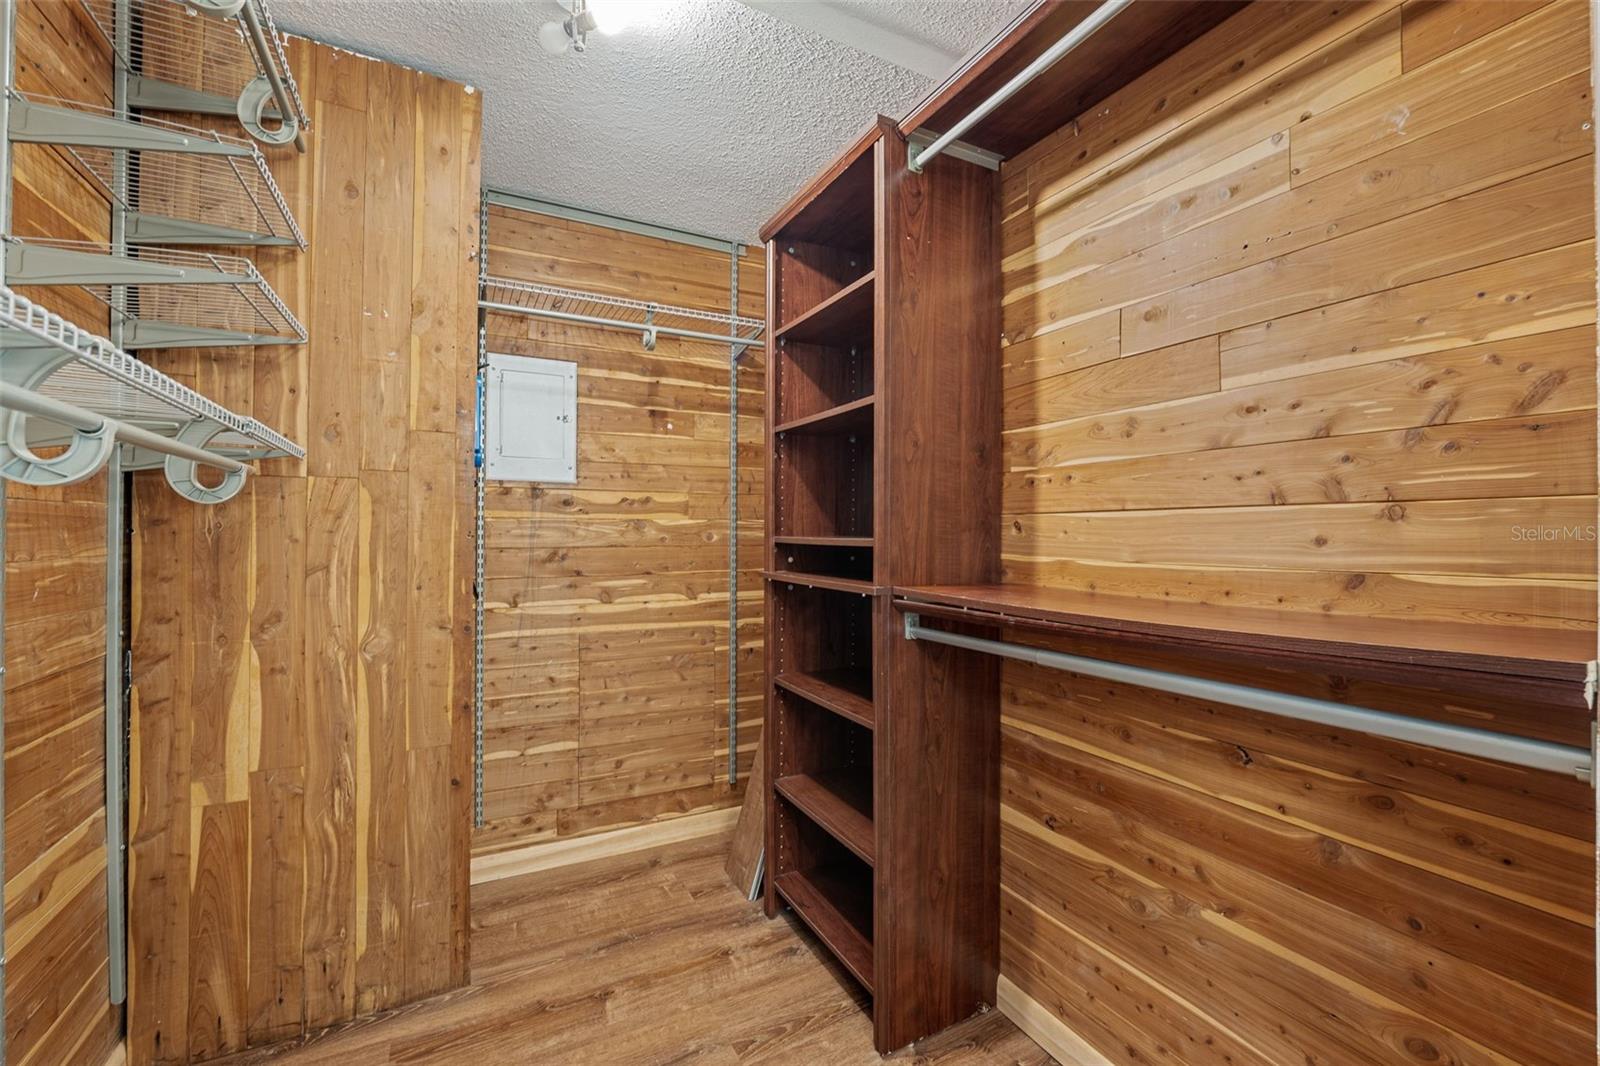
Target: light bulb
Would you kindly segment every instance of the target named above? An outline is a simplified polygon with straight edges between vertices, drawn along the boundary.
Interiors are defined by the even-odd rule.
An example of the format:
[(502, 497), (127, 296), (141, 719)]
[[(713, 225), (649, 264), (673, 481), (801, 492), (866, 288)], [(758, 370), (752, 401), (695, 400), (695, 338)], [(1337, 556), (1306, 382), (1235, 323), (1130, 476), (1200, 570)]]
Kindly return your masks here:
[(573, 41), (564, 24), (559, 21), (549, 21), (541, 25), (537, 35), (540, 46), (547, 52), (554, 55), (562, 55), (571, 49)]
[(664, 0), (589, 0), (588, 8), (595, 18), (597, 31), (609, 35), (615, 34), (650, 24), (660, 19), (668, 5)]

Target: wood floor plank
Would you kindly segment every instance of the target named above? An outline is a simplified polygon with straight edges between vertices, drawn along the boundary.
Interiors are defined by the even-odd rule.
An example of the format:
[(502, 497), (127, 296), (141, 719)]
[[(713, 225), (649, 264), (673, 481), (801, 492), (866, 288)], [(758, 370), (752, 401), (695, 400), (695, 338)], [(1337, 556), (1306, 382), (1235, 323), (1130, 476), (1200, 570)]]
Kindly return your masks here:
[[(281, 1044), (218, 1060), (218, 1066), (282, 1063), (288, 1066), (389, 1066), (396, 1063), (467, 1064), (534, 1062), (581, 1066), (622, 1063), (712, 1066), (791, 1066), (796, 1063), (865, 1066), (880, 1063), (859, 989), (793, 916), (770, 922), (728, 882), (723, 868), (729, 832), (478, 885), (473, 894), (474, 985), (371, 1019), (353, 1021), (309, 1042)], [(905, 1057), (919, 1066), (1052, 1066), (1053, 1060), (999, 1012), (988, 1012), (913, 1047)]]

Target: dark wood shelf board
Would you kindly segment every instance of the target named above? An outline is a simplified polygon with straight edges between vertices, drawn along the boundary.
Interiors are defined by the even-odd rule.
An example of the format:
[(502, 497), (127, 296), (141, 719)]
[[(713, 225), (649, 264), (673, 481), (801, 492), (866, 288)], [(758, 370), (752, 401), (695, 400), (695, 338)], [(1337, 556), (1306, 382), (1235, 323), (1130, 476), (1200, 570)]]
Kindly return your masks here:
[(886, 587), (863, 580), (797, 571), (783, 571), (763, 570), (762, 575), (766, 580), (865, 596), (875, 596), (888, 591)]
[(1406, 681), (1416, 671), (1426, 671), (1429, 685), (1456, 676), (1469, 685), (1482, 678), (1504, 678), (1545, 688), (1566, 689), (1580, 701), (1596, 652), (1595, 631), (1370, 618), (1173, 602), (1016, 584), (894, 587), (897, 608), (970, 623), (1015, 627), (1131, 641), (1183, 651), (1218, 651), (1236, 656), (1362, 667), (1369, 672)]
[(764, 570), (762, 576), (768, 580), (867, 596), (876, 596), (886, 591), (885, 587), (863, 580), (830, 576), (799, 571), (780, 571)]
[(775, 332), (776, 339), (795, 342), (841, 346), (855, 340), (871, 343), (875, 274), (869, 271), (834, 294), (798, 316)]
[(874, 991), (873, 951), (871, 941), (860, 929), (871, 927), (871, 885), (851, 885), (848, 873), (832, 870), (789, 871), (776, 877), (774, 887), (801, 919), (869, 993)]
[(787, 672), (777, 674), (772, 678), (775, 684), (823, 708), (839, 715), (867, 729), (872, 729), (876, 721), (871, 691), (871, 676), (867, 670), (838, 669), (811, 673)]
[[(1010, 158), (1088, 110), (1245, 6), (1237, 0), (1171, 0), (1163, 3), (1137, 3), (1124, 10), (1071, 53), (962, 135), (963, 142)], [(1100, 0), (1040, 0), (984, 45), (972, 51), (955, 72), (899, 122), (899, 130), (906, 135), (923, 128), (941, 133), (960, 121), (1100, 6)]]
[(772, 538), (775, 544), (786, 544), (811, 546), (873, 548), (874, 538), (870, 536), (800, 536), (776, 535)]
[(872, 813), (870, 769), (869, 765), (854, 773), (846, 771), (818, 775), (796, 774), (778, 778), (774, 785), (780, 793), (817, 825), (870, 866), (875, 863), (875, 843)]
[(848, 433), (865, 433), (872, 429), (874, 396), (869, 395), (821, 412), (776, 425), (772, 430), (776, 434), (799, 432), (840, 435)]

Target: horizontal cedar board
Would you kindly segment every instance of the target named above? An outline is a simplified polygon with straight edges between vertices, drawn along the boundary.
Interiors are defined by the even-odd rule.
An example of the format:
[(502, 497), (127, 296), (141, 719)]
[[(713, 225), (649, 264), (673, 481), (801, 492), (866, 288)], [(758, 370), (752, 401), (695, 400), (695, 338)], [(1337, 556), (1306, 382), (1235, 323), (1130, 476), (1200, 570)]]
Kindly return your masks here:
[[(1070, 204), (1051, 211), (1018, 213), (1006, 231), (1008, 254), (1003, 265), (1004, 301), (1009, 305), (1031, 297), (1030, 309), (1037, 311), (1042, 306), (1036, 295), (1070, 279), (1087, 280), (1143, 250), (1197, 231), (1201, 234), (1231, 233), (1224, 221), (1254, 203), (1286, 191), (1291, 186), (1287, 136), (1279, 132), (1175, 184), (1157, 190), (1124, 211), (1104, 219), (1090, 218)], [(1129, 299), (1161, 291), (1133, 286)], [(1080, 310), (1083, 299), (1061, 299), (1060, 304)], [(1141, 256), (1136, 262), (1168, 262)], [(1114, 289), (1131, 288), (1120, 278)]]
[[(1538, 830), (1581, 839), (1589, 833), (1579, 814), (1594, 796), (1576, 776), (1535, 772), (1508, 763), (1471, 756), (1170, 693), (1081, 676), (1035, 664), (1008, 661), (1003, 672), (1004, 714), (1010, 726), (1029, 720), (1041, 734), (1079, 733), (1090, 742), (1125, 723), (1156, 747), (1166, 743), (1160, 731), (1194, 739), (1195, 767), (1207, 762), (1206, 748), (1250, 752), (1249, 768), (1262, 755), (1284, 765), (1314, 766), (1331, 776), (1363, 781), (1373, 788), (1392, 789), (1527, 826), (1536, 836)], [(1147, 760), (1171, 769), (1173, 764), (1152, 751)], [(1160, 723), (1159, 732), (1145, 733), (1152, 723)]]
[[(714, 250), (499, 205), (489, 206), (488, 249), (491, 275), (722, 313), (729, 310), (729, 251)], [(750, 277), (741, 269), (741, 293), (759, 291), (760, 270)], [(760, 257), (751, 250), (741, 268), (750, 266)]]
[(1562, 680), (1582, 686), (1596, 651), (1594, 632), (1526, 629), (1505, 626), (1407, 622), (1376, 619), (1355, 620), (1312, 613), (1175, 603), (1029, 586), (958, 586), (895, 587), (896, 606), (912, 612), (922, 603), (971, 611), (973, 619), (1024, 627), (1031, 623), (1048, 623), (1094, 634), (1151, 636), (1186, 645), (1278, 649), (1315, 659), (1348, 658)]
[[(1014, 182), (1025, 166), (1029, 204), (1039, 216), (1068, 209), (1086, 223), (1106, 219), (1162, 189), (1224, 161), (1400, 75), (1399, 13), (1391, 4), (1256, 3), (1222, 25), (1207, 39), (1217, 47), (1183, 51), (1069, 124), (1002, 170)], [(1252, 84), (1238, 78), (1239, 68), (1249, 66), (1260, 81)], [(1009, 230), (1005, 256), (1012, 252)]]
[(1347, 569), (1234, 569), (1219, 576), (1214, 569), (1148, 564), (1132, 568), (1115, 562), (1011, 556), (1003, 558), (1002, 583), (1045, 585), (1088, 592), (1115, 591), (1118, 595), (1273, 609), (1292, 608), (1339, 615), (1430, 621), (1481, 621), (1510, 625), (1530, 625), (1585, 630), (1593, 627), (1597, 593), (1593, 581), (1522, 578), (1483, 579), (1466, 582), (1429, 575)]
[[(964, 142), (1008, 157), (1016, 154), (1057, 129), (1063, 117), (1078, 114), (1178, 51), (1244, 6), (1229, 0), (1190, 1), (1131, 5), (1073, 51), (1069, 58), (1049, 67), (1002, 106), (961, 135)], [(969, 114), (1099, 7), (1098, 0), (1050, 0), (1037, 4), (971, 58), (900, 123), (900, 131), (908, 135), (920, 128), (943, 133)]]
[(1403, 6), (1403, 56), (1405, 69), (1409, 71), (1476, 39), (1545, 5), (1552, 0), (1407, 0)]
[(1587, 3), (1563, 2), (1546, 6), (1498, 32), (1488, 34), (1433, 63), (1427, 64), (1308, 120), (1293, 132), (1291, 153), (1296, 184), (1361, 162), (1403, 141), (1419, 138), (1547, 84), (1583, 71), (1589, 66)]
[(1221, 338), (1223, 387), (1228, 388), (1386, 360), (1408, 355), (1595, 324), (1595, 247), (1592, 239), (1320, 307), (1231, 331)]
[(1548, 415), (1207, 450), (1183, 454), (1076, 464), (1008, 473), (1005, 480), (1003, 509), (1007, 514), (1172, 508), (1176, 500), (1186, 507), (1199, 507), (1581, 495), (1596, 493), (1596, 424), (1592, 411), (1577, 411)]
[(1124, 309), (1122, 328), (1123, 356), (1288, 316), (1296, 313), (1568, 245), (1594, 237), (1593, 169), (1589, 158), (1577, 158), (1545, 170), (1429, 207), (1383, 224), (1249, 266)]
[(1594, 409), (1596, 384), (1592, 368), (1596, 332), (1592, 324), (1477, 344), (1443, 340), (1444, 351), (1423, 351), (1387, 360), (1367, 360), (1314, 373), (1227, 386), (1222, 392), (1034, 427), (1009, 427), (1004, 440), (1008, 468), (1014, 470), (1323, 438)]
[(1219, 342), (1213, 335), (1106, 362), (1039, 381), (1016, 386), (1004, 392), (1002, 413), (1006, 426), (1047, 423), (1215, 392), (1220, 388)]
[[(1034, 243), (1010, 255), (1005, 281), (1009, 338), (1027, 337), (1051, 327), (1064, 316), (1075, 318), (1147, 299), (1351, 234), (1593, 152), (1588, 74), (1582, 72), (1422, 137), (1403, 140), (1368, 162), (1289, 187), (1288, 135), (1276, 136), (1160, 192), (1131, 212), (1084, 228), (1080, 211), (1064, 211), (1035, 220), (1031, 232), (1017, 237)], [(1052, 239), (1053, 229), (1071, 227), (1066, 236)]]
[(1198, 567), (1368, 570), (1476, 578), (1528, 578), (1558, 581), (1593, 580), (1596, 518), (1593, 499), (1577, 495), (1532, 498), (1196, 508), (1006, 516), (1002, 527), (1003, 555), (1125, 563), (1132, 566), (1178, 564)]

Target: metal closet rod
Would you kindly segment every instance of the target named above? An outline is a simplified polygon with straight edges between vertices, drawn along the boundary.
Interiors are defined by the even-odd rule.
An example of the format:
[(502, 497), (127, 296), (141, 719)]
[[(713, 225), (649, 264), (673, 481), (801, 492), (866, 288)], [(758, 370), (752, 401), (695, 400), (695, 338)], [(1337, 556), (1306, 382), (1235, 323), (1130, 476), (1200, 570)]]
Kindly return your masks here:
[(908, 158), (908, 169), (917, 173), (970, 129), (1095, 33), (1132, 2), (1132, 0), (1107, 0), (1003, 86), (966, 116), (922, 150)]
[(918, 614), (907, 611), (904, 620), (904, 635), (907, 640), (920, 640), (976, 651), (1088, 676), (1211, 701), (1526, 767), (1576, 776), (1580, 780), (1593, 782), (1593, 752), (1582, 748), (1455, 725), (1247, 686), (1129, 665), (922, 627)]
[(0, 407), (35, 416), (88, 433), (97, 433), (104, 425), (110, 425), (118, 441), (226, 471), (249, 474), (251, 468), (238, 460), (201, 449), (134, 425), (105, 417), (85, 408), (14, 386), (0, 384)]
[(481, 309), (547, 318), (646, 335), (652, 334), (667, 335), (724, 344), (750, 346), (759, 343), (759, 338), (744, 338), (733, 335), (717, 334), (662, 325), (652, 325), (639, 322), (493, 301), (480, 300), (478, 305)]

